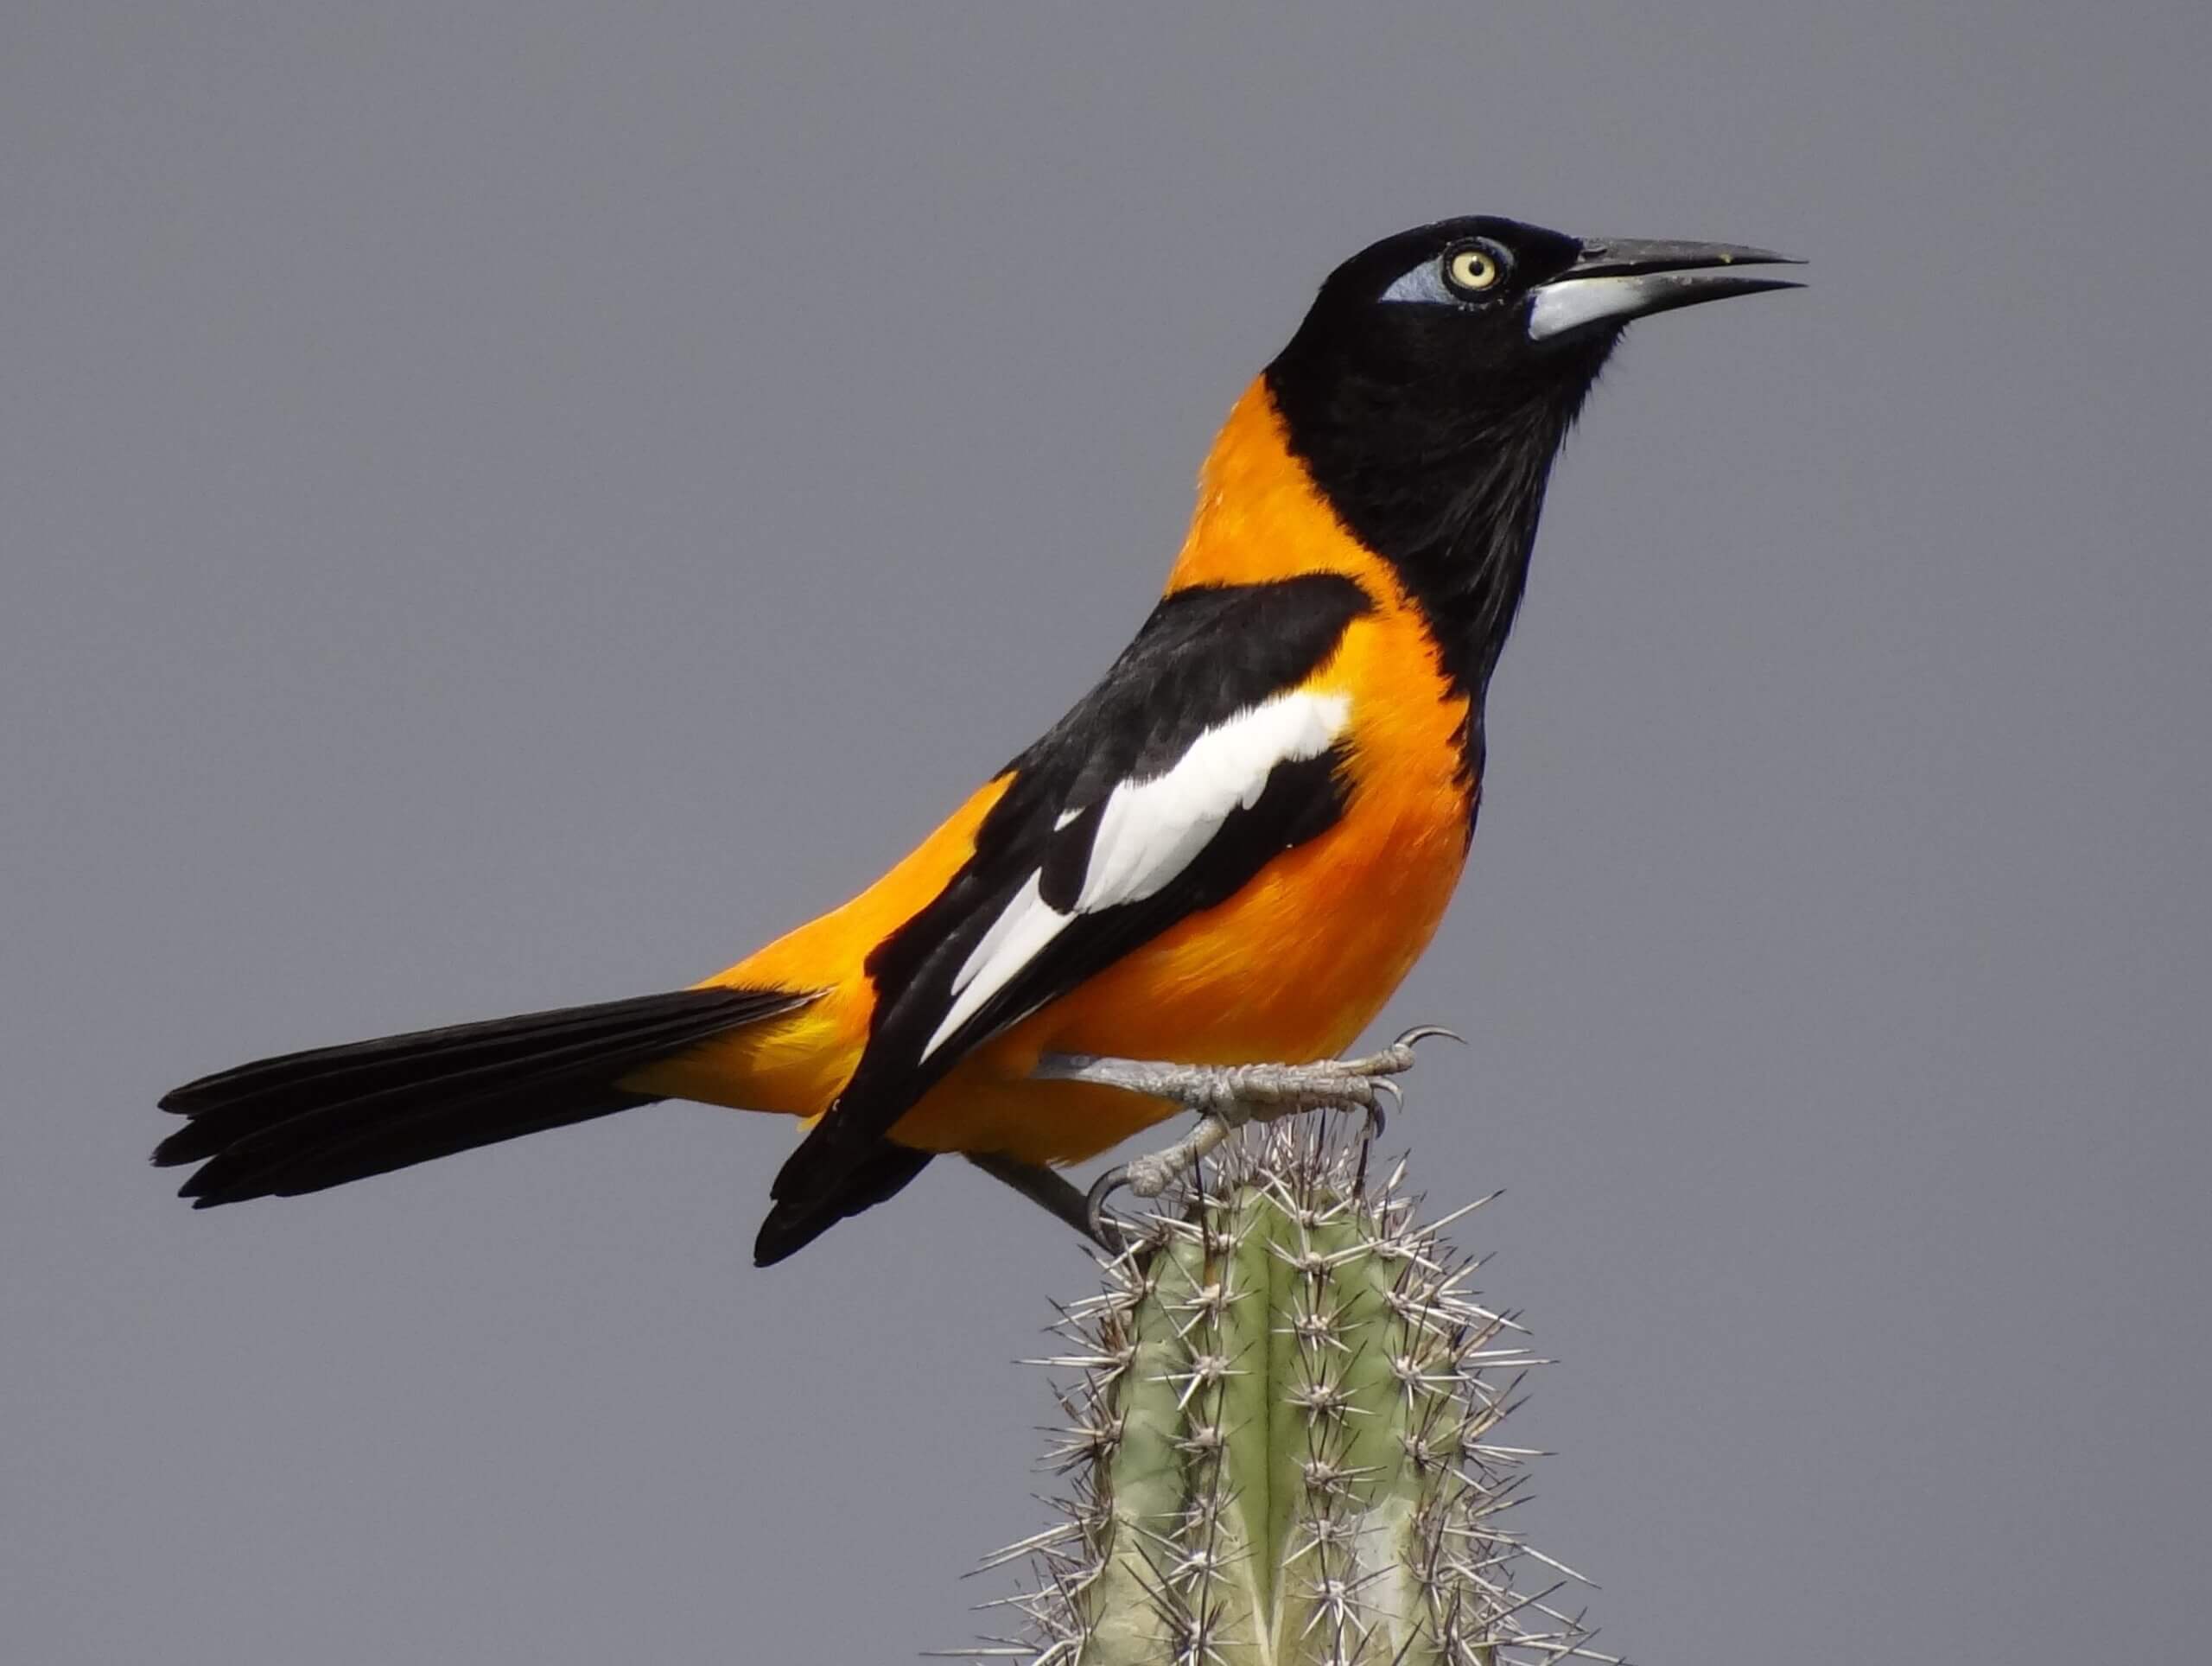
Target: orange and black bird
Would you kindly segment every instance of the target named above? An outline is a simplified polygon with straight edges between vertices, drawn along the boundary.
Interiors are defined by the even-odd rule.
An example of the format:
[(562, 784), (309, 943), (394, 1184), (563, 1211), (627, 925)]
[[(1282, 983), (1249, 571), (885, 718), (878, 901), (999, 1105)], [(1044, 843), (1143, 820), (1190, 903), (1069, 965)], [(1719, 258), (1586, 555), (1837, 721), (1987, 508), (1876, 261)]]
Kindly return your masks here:
[[(1321, 1103), (1368, 1106), (1409, 1061), (1412, 1036), (1367, 1059), (1341, 1058), (1422, 953), (1459, 878), (1481, 799), (1486, 691), (1521, 601), (1552, 461), (1605, 360), (1631, 320), (1715, 299), (1795, 286), (1758, 267), (1784, 258), (1725, 244), (1579, 238), (1505, 219), (1472, 216), (1424, 226), (1374, 244), (1333, 271), (1287, 346), (1239, 397), (1202, 469), (1194, 518), (1159, 603), (1095, 688), (886, 874), (854, 898), (690, 988), (290, 1053), (201, 1078), (161, 1101), (189, 1121), (156, 1150), (157, 1165), (200, 1164), (181, 1190), (200, 1207), (315, 1191), (467, 1149), (673, 1097), (802, 1118), (806, 1134), (776, 1177), (754, 1258), (769, 1265), (905, 1186), (938, 1154), (959, 1153), (1096, 1237), (1099, 1199), (1116, 1183), (1151, 1194), (1240, 1121)], [(1080, 1192), (1053, 1169), (1103, 1152), (1182, 1108), (1204, 1113), (1191, 1136)]]

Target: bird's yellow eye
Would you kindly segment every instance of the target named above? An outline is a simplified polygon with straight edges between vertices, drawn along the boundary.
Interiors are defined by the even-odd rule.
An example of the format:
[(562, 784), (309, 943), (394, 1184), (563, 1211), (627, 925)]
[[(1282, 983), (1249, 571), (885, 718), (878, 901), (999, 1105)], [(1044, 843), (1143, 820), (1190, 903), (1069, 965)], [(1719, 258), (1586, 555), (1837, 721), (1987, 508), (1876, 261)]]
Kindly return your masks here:
[(1491, 289), (1501, 281), (1503, 273), (1501, 260), (1494, 251), (1483, 245), (1467, 245), (1448, 252), (1444, 263), (1444, 274), (1448, 285), (1461, 293), (1478, 294)]

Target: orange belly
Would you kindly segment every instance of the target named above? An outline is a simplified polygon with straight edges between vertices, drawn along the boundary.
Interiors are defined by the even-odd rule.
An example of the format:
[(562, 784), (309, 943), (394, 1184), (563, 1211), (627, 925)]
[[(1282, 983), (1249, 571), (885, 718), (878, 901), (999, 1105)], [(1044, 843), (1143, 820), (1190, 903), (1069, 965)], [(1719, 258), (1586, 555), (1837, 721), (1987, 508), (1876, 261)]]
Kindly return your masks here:
[[(1413, 794), (1401, 779), (1388, 806), (1355, 787), (1351, 814), (1321, 837), (1278, 857), (1236, 896), (1177, 925), (976, 1051), (893, 1126), (893, 1138), (928, 1150), (1001, 1152), (1033, 1162), (1077, 1162), (1175, 1113), (1173, 1104), (1117, 1091), (1030, 1077), (1042, 1053), (1082, 1053), (1190, 1063), (1301, 1062), (1341, 1053), (1374, 1017), (1427, 945), (1446, 909), (1463, 863), (1468, 809), (1464, 792), (1447, 779)], [(880, 886), (713, 980), (824, 989), (815, 1004), (639, 1073), (630, 1084), (644, 1092), (813, 1118), (825, 1112), (850, 1076), (866, 1044), (874, 993), (861, 969), (866, 945), (895, 924), (868, 904)], [(970, 829), (981, 809), (947, 825)]]

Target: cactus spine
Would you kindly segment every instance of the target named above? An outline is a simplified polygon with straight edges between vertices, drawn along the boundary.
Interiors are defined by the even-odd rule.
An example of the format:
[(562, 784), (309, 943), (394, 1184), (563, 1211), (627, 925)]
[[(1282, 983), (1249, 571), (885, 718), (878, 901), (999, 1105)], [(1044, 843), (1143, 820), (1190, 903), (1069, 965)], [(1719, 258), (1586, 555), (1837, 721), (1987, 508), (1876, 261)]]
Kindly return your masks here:
[(1060, 1331), (1072, 1350), (1042, 1364), (1083, 1373), (1059, 1397), (1071, 1420), (1050, 1461), (1074, 1484), (1061, 1525), (995, 1555), (986, 1566), (1028, 1558), (1036, 1587), (1007, 1600), (1028, 1613), (1033, 1637), (982, 1653), (1030, 1655), (1039, 1666), (1479, 1666), (1590, 1656), (1580, 1621), (1544, 1606), (1569, 1574), (1530, 1596), (1516, 1591), (1512, 1575), (1527, 1550), (1497, 1520), (1520, 1497), (1522, 1452), (1493, 1440), (1530, 1358), (1502, 1340), (1513, 1320), (1480, 1307), (1464, 1286), (1475, 1266), (1442, 1243), (1440, 1222), (1417, 1224), (1399, 1172), (1370, 1186), (1359, 1141), (1312, 1116), (1249, 1133), (1217, 1163), (1204, 1192), (1155, 1219), (1145, 1241), (1107, 1264), (1105, 1292), (1068, 1310)]

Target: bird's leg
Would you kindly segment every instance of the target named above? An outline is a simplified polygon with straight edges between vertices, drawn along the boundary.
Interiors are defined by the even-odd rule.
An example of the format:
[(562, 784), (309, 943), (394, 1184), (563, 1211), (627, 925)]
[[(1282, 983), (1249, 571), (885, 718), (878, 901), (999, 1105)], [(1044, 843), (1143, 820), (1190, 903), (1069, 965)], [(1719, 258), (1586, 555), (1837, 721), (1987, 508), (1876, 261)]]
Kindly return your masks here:
[(1051, 1168), (1022, 1161), (1002, 1154), (969, 1153), (967, 1159), (974, 1166), (1036, 1204), (1109, 1253), (1119, 1253), (1122, 1248), (1116, 1224), (1094, 1214), (1085, 1192)]
[(1198, 1065), (1090, 1056), (1047, 1054), (1033, 1072), (1040, 1078), (1087, 1082), (1172, 1101), (1201, 1114), (1198, 1126), (1175, 1144), (1109, 1170), (1093, 1185), (1086, 1201), (1086, 1231), (1103, 1241), (1103, 1201), (1114, 1191), (1125, 1187), (1141, 1199), (1156, 1198), (1248, 1121), (1267, 1121), (1319, 1108), (1358, 1108), (1368, 1113), (1370, 1137), (1379, 1135), (1384, 1120), (1381, 1098), (1401, 1092), (1393, 1078), (1412, 1066), (1415, 1043), (1438, 1035), (1460, 1039), (1446, 1029), (1426, 1026), (1405, 1033), (1389, 1046), (1370, 1056), (1294, 1065)]

